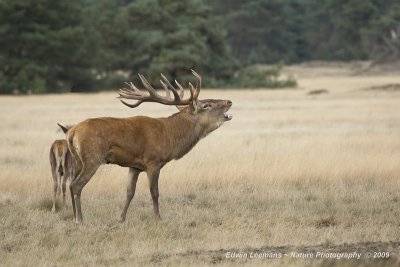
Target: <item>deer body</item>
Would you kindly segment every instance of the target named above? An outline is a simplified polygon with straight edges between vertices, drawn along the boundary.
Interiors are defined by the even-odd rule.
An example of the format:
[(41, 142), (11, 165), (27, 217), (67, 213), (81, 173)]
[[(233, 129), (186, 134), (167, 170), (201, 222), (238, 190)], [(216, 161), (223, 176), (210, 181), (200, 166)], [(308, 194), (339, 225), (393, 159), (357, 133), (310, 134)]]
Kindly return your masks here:
[(73, 179), (73, 163), (72, 156), (69, 151), (67, 141), (65, 140), (55, 140), (52, 145), (50, 151), (50, 162), (53, 180), (53, 202), (52, 211), (55, 212), (56, 195), (60, 193), (60, 187), (62, 187), (63, 197), (63, 207), (65, 207), (66, 182), (68, 178)]
[[(152, 101), (172, 105), (187, 105), (183, 107), (177, 107), (181, 111), (166, 118), (153, 118), (142, 116), (138, 116), (126, 118), (112, 118), (108, 117), (89, 119), (79, 123), (68, 131), (67, 136), (68, 145), (76, 162), (76, 178), (70, 187), (75, 219), (78, 224), (82, 221), (80, 198), (81, 192), (83, 188), (102, 164), (116, 164), (123, 167), (129, 167), (129, 181), (126, 200), (119, 220), (124, 222), (128, 207), (134, 195), (137, 181), (140, 172), (146, 172), (148, 177), (155, 215), (159, 218), (158, 191), (158, 180), (161, 168), (171, 160), (180, 158), (192, 149), (198, 141), (227, 121), (231, 119), (230, 115), (224, 114), (233, 104), (228, 100), (197, 100), (200, 87), (200, 76), (198, 76), (197, 91), (192, 88), (190, 100), (182, 100), (183, 94), (179, 97), (172, 88), (175, 98), (174, 102), (155, 93), (144, 77), (140, 76), (144, 85), (150, 91), (150, 96), (146, 96), (136, 90), (129, 92), (125, 91), (120, 95), (127, 99), (136, 99), (139, 103)], [(135, 107), (139, 104), (132, 105), (122, 102), (131, 107)]]
[[(179, 112), (167, 118), (153, 118), (141, 116), (126, 118), (113, 118), (107, 117), (101, 118), (89, 119), (80, 123), (70, 130), (68, 137), (71, 144), (78, 142), (79, 147), (77, 150), (89, 151), (97, 157), (98, 163), (115, 164), (124, 167), (134, 167), (143, 171), (146, 170), (146, 166), (154, 162), (159, 162), (159, 164), (164, 164), (174, 159), (178, 159), (190, 151), (199, 140), (207, 134), (207, 130), (196, 124), (186, 112)], [(93, 125), (97, 127), (90, 127)]]

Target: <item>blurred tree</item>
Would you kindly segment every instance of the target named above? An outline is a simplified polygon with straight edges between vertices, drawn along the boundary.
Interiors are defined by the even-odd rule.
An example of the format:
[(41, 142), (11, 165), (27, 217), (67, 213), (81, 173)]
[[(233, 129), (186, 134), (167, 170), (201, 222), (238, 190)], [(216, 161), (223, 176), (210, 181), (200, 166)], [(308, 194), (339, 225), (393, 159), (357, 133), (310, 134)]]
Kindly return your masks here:
[(376, 1), (377, 12), (370, 21), (369, 26), (361, 29), (363, 47), (368, 55), (369, 58), (378, 61), (382, 61), (395, 60), (400, 58), (400, 1), (392, 0), (386, 0), (384, 1)]
[(211, 17), (209, 8), (200, 0), (177, 1), (157, 0), (137, 0), (127, 6), (120, 16), (119, 24), (123, 26), (124, 37), (121, 41), (121, 50), (127, 59), (123, 68), (131, 70), (132, 76), (138, 72), (146, 73), (151, 82), (159, 84), (159, 73), (162, 72), (171, 80), (177, 79), (183, 83), (193, 79), (188, 69), (192, 68), (206, 77), (204, 81), (207, 86), (216, 85), (218, 81), (229, 80), (233, 75), (236, 63), (230, 53), (229, 48), (224, 38), (224, 32), (215, 20)]
[(367, 59), (367, 52), (362, 48), (362, 29), (369, 26), (370, 21), (373, 17), (377, 10), (373, 0), (327, 0), (324, 2), (314, 0), (313, 5), (318, 11), (319, 17), (316, 17), (316, 30), (323, 34), (319, 34), (320, 39), (316, 42), (312, 41), (320, 46), (317, 49), (315, 57), (321, 59), (336, 60)]
[[(229, 1), (215, 0), (74, 0), (68, 1), (34, 0), (30, 1), (16, 0), (0, 0), (0, 93), (29, 92), (83, 91), (114, 88), (121, 85), (123, 81), (136, 78), (135, 73), (140, 72), (149, 76), (150, 81), (158, 86), (159, 73), (163, 72), (170, 80), (177, 79), (182, 82), (193, 80), (188, 69), (193, 68), (205, 76), (205, 86), (225, 86), (236, 82), (241, 87), (255, 77), (246, 67), (255, 64), (291, 63), (312, 60), (344, 60), (369, 59), (380, 61), (400, 59), (400, 1), (396, 0), (236, 0)], [(245, 74), (249, 77), (238, 77)]]
[(85, 30), (81, 23), (82, 0), (63, 1), (41, 0), (30, 1), (18, 0), (9, 1), (0, 0), (0, 93), (9, 93), (16, 90), (22, 93), (30, 92), (38, 93), (56, 90), (67, 90), (72, 86), (84, 86), (91, 83), (92, 76), (89, 70), (89, 63), (83, 59), (86, 53)]
[[(97, 90), (102, 89), (110, 89), (121, 85), (125, 79), (123, 75), (119, 75), (117, 71), (121, 69), (121, 65), (128, 59), (120, 47), (124, 47), (124, 33), (119, 24), (118, 18), (122, 8), (124, 5), (124, 1), (120, 0), (85, 0), (86, 5), (83, 11), (83, 26), (86, 30), (85, 40), (88, 45), (86, 50), (87, 58), (91, 60), (91, 70), (97, 79), (92, 84), (92, 88)], [(74, 91), (87, 90), (84, 88), (76, 88)]]
[(104, 72), (106, 73), (118, 68), (120, 62), (125, 60), (122, 53), (117, 53), (120, 46), (121, 32), (117, 20), (120, 10), (116, 0), (86, 0), (87, 4), (83, 12), (83, 20), (85, 24), (85, 28), (92, 33), (91, 38), (97, 45), (94, 46), (96, 50), (91, 49), (91, 53), (96, 55), (93, 63), (93, 67), (98, 70), (100, 75)]
[(229, 6), (225, 1), (216, 1), (208, 0), (207, 2), (213, 7), (215, 12), (227, 27), (229, 40), (235, 57), (245, 64), (286, 62), (288, 63), (301, 61), (309, 55), (309, 48), (304, 36), (305, 29), (304, 27), (305, 9), (304, 1), (296, 0), (233, 0)]
[(400, 22), (399, 1), (395, 0), (294, 0), (233, 0), (228, 5), (226, 1), (216, 0), (206, 0), (228, 31), (228, 39), (233, 51), (233, 55), (243, 64), (288, 62), (289, 63), (311, 60), (344, 60), (390, 58), (399, 58), (398, 46), (399, 26)]
[(328, 60), (349, 60), (364, 59), (379, 60), (398, 59), (400, 55), (399, 51), (400, 41), (398, 37), (400, 33), (400, 2), (396, 0), (355, 0), (351, 1), (345, 0), (327, 0), (323, 1), (313, 0), (308, 0), (306, 9), (308, 10), (310, 23), (307, 26), (307, 38), (314, 52), (309, 59)]

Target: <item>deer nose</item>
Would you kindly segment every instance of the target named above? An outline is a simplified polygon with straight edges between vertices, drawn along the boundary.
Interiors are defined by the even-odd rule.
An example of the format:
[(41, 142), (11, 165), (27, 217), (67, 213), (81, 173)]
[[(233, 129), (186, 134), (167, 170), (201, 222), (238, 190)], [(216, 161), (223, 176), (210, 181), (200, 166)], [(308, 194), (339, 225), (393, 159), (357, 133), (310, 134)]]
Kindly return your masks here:
[(232, 101), (228, 100), (227, 101), (227, 105), (230, 106), (232, 105)]

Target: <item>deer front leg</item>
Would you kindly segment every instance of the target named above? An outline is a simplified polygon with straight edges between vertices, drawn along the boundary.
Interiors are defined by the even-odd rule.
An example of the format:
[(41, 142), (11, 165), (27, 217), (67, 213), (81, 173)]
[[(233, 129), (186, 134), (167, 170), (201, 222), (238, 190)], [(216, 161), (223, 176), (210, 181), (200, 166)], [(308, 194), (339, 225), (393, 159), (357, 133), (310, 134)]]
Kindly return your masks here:
[(126, 198), (123, 209), (121, 213), (119, 221), (122, 222), (124, 222), (126, 218), (127, 211), (129, 207), (131, 200), (132, 200), (135, 193), (136, 185), (140, 171), (134, 168), (129, 168), (129, 181), (127, 189), (127, 193)]
[(149, 180), (150, 192), (152, 197), (154, 213), (156, 218), (159, 219), (161, 219), (159, 211), (159, 205), (158, 200), (159, 196), (158, 185), (158, 181), (160, 172), (160, 168), (149, 168), (147, 171), (147, 175)]

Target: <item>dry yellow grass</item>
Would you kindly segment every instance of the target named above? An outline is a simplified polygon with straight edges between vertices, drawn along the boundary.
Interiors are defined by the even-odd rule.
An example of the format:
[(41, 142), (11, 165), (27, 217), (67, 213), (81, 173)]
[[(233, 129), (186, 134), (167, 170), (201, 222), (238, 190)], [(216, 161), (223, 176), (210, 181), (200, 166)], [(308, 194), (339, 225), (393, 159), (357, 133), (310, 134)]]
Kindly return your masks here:
[[(68, 209), (54, 214), (50, 212), (52, 185), (48, 154), (52, 141), (64, 135), (57, 131), (56, 122), (72, 124), (89, 117), (108, 116), (126, 117), (141, 114), (160, 117), (175, 113), (175, 108), (147, 103), (136, 109), (130, 109), (117, 102), (114, 93), (0, 97), (0, 265), (10, 266), (21, 265), (130, 265), (165, 264), (176, 265), (241, 264), (258, 265), (309, 265), (310, 261), (285, 257), (281, 260), (267, 259), (260, 260), (226, 259), (224, 254), (231, 249), (237, 252), (259, 249), (266, 251), (279, 251), (278, 246), (291, 246), (285, 252), (295, 251), (303, 246), (323, 245), (336, 251), (352, 252), (351, 248), (333, 248), (340, 244), (347, 243), (400, 241), (400, 91), (361, 90), (369, 87), (400, 82), (399, 76), (353, 77), (338, 72), (338, 76), (299, 77), (299, 89), (270, 91), (258, 90), (202, 90), (201, 98), (230, 98), (233, 102), (232, 112), (235, 117), (202, 141), (183, 159), (168, 164), (162, 171), (160, 181), (160, 203), (162, 222), (153, 219), (151, 199), (145, 175), (141, 174), (135, 196), (124, 225), (116, 222), (125, 197), (128, 170), (115, 166), (102, 166), (82, 192), (84, 224), (77, 227), (72, 220), (72, 210), (68, 197)], [(310, 89), (328, 89), (328, 94), (312, 96), (306, 94)], [(389, 264), (398, 261), (398, 250), (392, 248), (391, 261), (379, 262)], [(316, 265), (326, 263), (316, 260)]]

